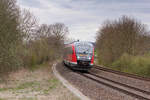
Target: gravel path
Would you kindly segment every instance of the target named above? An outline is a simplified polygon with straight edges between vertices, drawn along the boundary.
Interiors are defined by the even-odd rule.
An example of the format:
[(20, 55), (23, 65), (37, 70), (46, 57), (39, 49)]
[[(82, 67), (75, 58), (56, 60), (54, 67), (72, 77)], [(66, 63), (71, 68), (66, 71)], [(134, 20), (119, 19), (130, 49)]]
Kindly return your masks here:
[(106, 85), (99, 84), (88, 79), (70, 70), (64, 66), (62, 66), (64, 65), (60, 63), (58, 64), (57, 64), (56, 68), (64, 78), (65, 78), (72, 84), (82, 92), (82, 93), (90, 98), (92, 99), (90, 100), (139, 100), (133, 97), (131, 97), (123, 93), (121, 93), (118, 91), (111, 88), (104, 86)]
[(137, 87), (140, 89), (142, 89), (150, 92), (150, 81), (146, 81), (132, 78), (120, 75), (119, 75), (112, 73), (100, 70), (94, 69), (94, 67), (91, 71), (99, 75), (107, 78), (112, 80), (113, 79), (115, 81), (122, 83), (124, 83), (130, 86)]

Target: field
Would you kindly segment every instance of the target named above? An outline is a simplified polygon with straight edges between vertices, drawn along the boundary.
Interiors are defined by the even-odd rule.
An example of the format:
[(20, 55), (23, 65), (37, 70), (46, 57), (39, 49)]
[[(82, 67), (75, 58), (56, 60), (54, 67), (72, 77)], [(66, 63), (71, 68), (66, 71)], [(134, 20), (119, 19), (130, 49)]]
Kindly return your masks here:
[(8, 80), (2, 81), (1, 79), (0, 86), (0, 100), (80, 100), (76, 97), (59, 82), (52, 73), (51, 68), (51, 64), (41, 64), (43, 65), (36, 66), (35, 69), (30, 70), (24, 69), (18, 70), (20, 71), (10, 73), (9, 78), (6, 79)]

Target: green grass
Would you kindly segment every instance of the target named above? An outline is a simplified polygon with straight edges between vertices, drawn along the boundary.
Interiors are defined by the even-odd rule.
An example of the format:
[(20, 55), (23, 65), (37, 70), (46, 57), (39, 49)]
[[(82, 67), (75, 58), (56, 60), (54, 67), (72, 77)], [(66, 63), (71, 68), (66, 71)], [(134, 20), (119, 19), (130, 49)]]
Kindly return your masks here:
[(13, 88), (0, 88), (0, 92), (11, 90), (15, 89)]
[(0, 100), (8, 100), (6, 99), (0, 98)]
[(26, 98), (21, 98), (18, 100), (39, 100), (36, 98), (30, 98), (32, 97), (28, 98), (24, 97)]
[(5, 91), (11, 90), (14, 91), (21, 90), (29, 88), (35, 88), (40, 86), (40, 83), (36, 82), (27, 82), (23, 83), (16, 87), (10, 88), (0, 88), (1, 93), (3, 91)]
[(48, 63), (50, 62), (45, 62), (41, 64), (36, 64), (29, 67), (30, 70), (33, 71), (38, 70), (36, 69), (47, 67), (52, 66)]
[(97, 63), (103, 65), (112, 69), (128, 73), (134, 74), (145, 77), (149, 77), (150, 79), (150, 53), (144, 55), (140, 55), (136, 56), (129, 55), (125, 53), (126, 54), (124, 54), (117, 60), (111, 63), (102, 63), (102, 59), (100, 59), (100, 56), (98, 56)]
[(146, 77), (150, 77), (150, 57), (149, 55), (137, 56), (133, 56), (126, 54), (124, 54), (121, 58), (114, 62), (112, 64), (111, 68), (113, 68), (113, 69), (129, 73), (135, 74)]
[(50, 91), (54, 89), (59, 85), (57, 84), (61, 84), (60, 83), (57, 79), (53, 78), (55, 79), (51, 79), (47, 81), (50, 85), (46, 88), (48, 89), (44, 89), (43, 92), (45, 94), (49, 94)]
[(51, 79), (49, 79), (48, 82), (56, 85), (56, 84), (60, 82), (55, 78)]
[[(3, 91), (5, 91), (9, 89), (7, 88), (0, 88), (0, 92)], [(0, 100), (1, 100), (1, 99), (0, 98)]]
[(29, 88), (33, 88), (40, 85), (40, 84), (41, 83), (37, 82), (33, 81), (35, 82), (27, 82), (22, 84), (15, 88), (13, 89), (19, 90)]
[[(53, 78), (53, 79), (46, 80), (42, 80), (47, 82), (44, 83), (46, 83), (45, 86), (44, 85), (44, 84), (39, 84), (41, 83), (36, 81), (32, 82), (34, 81), (30, 82), (27, 82), (23, 83), (16, 87), (12, 88), (0, 88), (0, 90), (1, 92), (10, 90), (13, 91), (24, 90), (29, 88), (30, 89), (32, 90), (30, 91), (41, 91), (45, 94), (49, 94), (51, 90), (56, 89), (56, 88), (60, 83), (57, 79)], [(48, 87), (46, 88), (42, 88), (45, 87)]]
[[(13, 85), (11, 81), (11, 85), (5, 86), (7, 88), (0, 88), (0, 91), (2, 94), (9, 93), (16, 96), (22, 95), (24, 96), (17, 99), (20, 100), (37, 100), (39, 99), (38, 96), (44, 96), (46, 97), (54, 93), (54, 95), (58, 96), (57, 100), (68, 100), (68, 98), (70, 98), (69, 100), (81, 100), (79, 99), (69, 92), (69, 94), (64, 92), (63, 92), (63, 90), (67, 88), (65, 88), (61, 90), (60, 89), (61, 88), (65, 86), (62, 86), (61, 82), (55, 78), (53, 74), (51, 74), (52, 71), (50, 72), (46, 70), (49, 70), (50, 65), (47, 63), (43, 63), (45, 64), (38, 65), (37, 64), (33, 70), (33, 73), (29, 70), (28, 70), (30, 73), (22, 79), (18, 81), (13, 81)], [(38, 79), (35, 79), (36, 76), (35, 75), (38, 72), (40, 72), (42, 76), (38, 77)], [(32, 97), (29, 97), (28, 99), (28, 94), (32, 93), (33, 92), (36, 94)], [(0, 100), (6, 100), (8, 99), (7, 97), (4, 99), (1, 98)], [(62, 92), (60, 94), (60, 91), (62, 91)], [(43, 73), (44, 70), (44, 75)], [(48, 74), (45, 74), (46, 73)]]

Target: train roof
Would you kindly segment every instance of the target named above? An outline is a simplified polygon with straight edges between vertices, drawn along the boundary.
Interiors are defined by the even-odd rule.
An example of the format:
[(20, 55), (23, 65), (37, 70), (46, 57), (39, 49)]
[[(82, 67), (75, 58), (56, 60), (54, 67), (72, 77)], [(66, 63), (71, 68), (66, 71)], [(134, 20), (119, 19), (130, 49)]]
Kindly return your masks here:
[(93, 46), (92, 43), (83, 41), (81, 42), (76, 42), (73, 44), (77, 45), (84, 44)]
[(87, 44), (93, 46), (94, 46), (91, 42), (83, 41), (75, 41), (73, 42), (64, 44), (67, 45), (74, 45)]

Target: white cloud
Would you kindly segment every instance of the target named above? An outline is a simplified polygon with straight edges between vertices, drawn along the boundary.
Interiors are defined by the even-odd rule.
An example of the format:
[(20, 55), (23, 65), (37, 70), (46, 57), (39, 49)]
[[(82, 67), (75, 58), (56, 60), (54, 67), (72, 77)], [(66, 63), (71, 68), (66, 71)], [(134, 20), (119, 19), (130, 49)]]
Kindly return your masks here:
[(72, 34), (70, 34), (70, 37), (74, 37), (77, 41), (77, 39), (86, 41), (89, 40), (87, 41), (91, 40), (89, 41), (95, 41), (95, 34), (96, 36), (95, 32), (99, 29), (97, 28), (101, 25), (97, 24), (93, 23), (95, 24), (82, 25), (84, 24), (80, 25), (82, 24), (73, 25), (75, 26), (71, 27), (72, 29)]
[(142, 2), (139, 0), (133, 0), (137, 2), (134, 2), (129, 0), (122, 2), (122, 0), (109, 0), (112, 2), (110, 2), (103, 0), (32, 0), (32, 2), (30, 2), (30, 0), (23, 1), (25, 0), (18, 0), (18, 4), (23, 8), (29, 9), (40, 21), (40, 23), (44, 23), (51, 24), (57, 22), (61, 22), (65, 24), (69, 27), (70, 33), (70, 37), (77, 39), (86, 40), (90, 40), (95, 41), (95, 34), (98, 29), (104, 20), (109, 19), (116, 19), (122, 15), (127, 15), (135, 17), (140, 20), (144, 23), (150, 25), (148, 22), (150, 22), (150, 2), (146, 0), (142, 0), (144, 1)]

